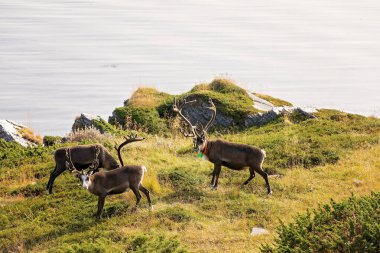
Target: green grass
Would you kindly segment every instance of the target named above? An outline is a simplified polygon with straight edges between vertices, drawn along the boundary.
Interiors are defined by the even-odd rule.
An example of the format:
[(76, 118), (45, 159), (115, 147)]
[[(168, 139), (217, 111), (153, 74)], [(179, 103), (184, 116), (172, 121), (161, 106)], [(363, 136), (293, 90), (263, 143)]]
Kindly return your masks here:
[(287, 101), (267, 95), (258, 93), (252, 93), (258, 97), (263, 99), (266, 100), (271, 103), (275, 106), (277, 107), (284, 106), (293, 106), (293, 104)]
[[(139, 88), (125, 103), (123, 107), (116, 108), (113, 113), (114, 117), (110, 121), (111, 124), (118, 124), (127, 129), (143, 130), (152, 134), (169, 133), (175, 116), (172, 108), (174, 96), (166, 93), (160, 92), (151, 88)], [(196, 86), (190, 91), (176, 97), (180, 99), (187, 97), (207, 102), (211, 98), (215, 104), (219, 113), (221, 113), (228, 117), (232, 118), (237, 126), (243, 127), (245, 118), (248, 114), (252, 114), (258, 112), (253, 106), (253, 102), (245, 90), (241, 88), (228, 79), (217, 78), (208, 84), (201, 84)]]
[[(149, 212), (147, 200), (143, 197), (138, 213), (131, 212), (136, 200), (132, 192), (107, 197), (103, 219), (95, 220), (97, 198), (82, 189), (78, 180), (67, 171), (56, 179), (53, 195), (46, 195), (45, 187), (54, 164), (51, 147), (22, 148), (18, 145), (0, 141), (0, 252), (26, 251), (37, 252), (118, 252), (122, 251), (141, 252), (258, 252), (263, 244), (273, 245), (277, 236), (276, 232), (282, 221), (286, 227), (299, 213), (303, 214), (308, 210), (329, 202), (331, 198), (338, 202), (350, 197), (352, 192), (359, 197), (380, 191), (380, 142), (380, 120), (329, 110), (317, 112), (318, 118), (295, 123), (284, 117), (262, 127), (252, 128), (242, 132), (219, 136), (224, 139), (256, 146), (266, 149), (267, 157), (263, 167), (271, 174), (277, 174), (269, 179), (274, 195), (267, 197), (264, 181), (260, 176), (255, 177), (249, 185), (240, 190), (240, 186), (248, 177), (248, 171), (234, 171), (223, 168), (220, 178), (218, 191), (212, 191), (207, 187), (211, 179), (212, 163), (200, 160), (191, 150), (192, 140), (173, 136), (168, 138), (144, 134), (146, 140), (128, 145), (123, 151), (124, 161), (128, 164), (145, 164), (149, 171), (144, 177), (144, 185), (150, 190), (155, 209)], [(250, 236), (251, 227), (263, 227), (270, 231), (270, 235), (254, 237)], [(116, 137), (102, 143), (117, 157), (112, 145), (122, 141)]]

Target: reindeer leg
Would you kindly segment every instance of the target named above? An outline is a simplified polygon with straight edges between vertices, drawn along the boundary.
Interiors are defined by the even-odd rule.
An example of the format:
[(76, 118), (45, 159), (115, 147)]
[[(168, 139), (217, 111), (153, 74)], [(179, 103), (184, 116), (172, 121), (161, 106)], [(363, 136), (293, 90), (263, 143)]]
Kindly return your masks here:
[(145, 194), (148, 200), (149, 206), (151, 211), (152, 209), (153, 211), (153, 206), (151, 202), (150, 195), (149, 189), (148, 191), (145, 187), (144, 188), (142, 184), (140, 184), (139, 189), (141, 191)]
[(211, 190), (214, 186), (215, 177), (216, 173), (216, 167), (217, 167), (214, 163), (214, 168), (212, 174), (212, 179), (210, 185)]
[(141, 194), (140, 194), (138, 189), (134, 187), (131, 187), (131, 189), (135, 195), (136, 197), (136, 205), (134, 209), (133, 210), (134, 212), (138, 210), (137, 209), (139, 203), (141, 199)]
[(249, 170), (250, 171), (250, 175), (248, 179), (242, 184), (241, 188), (244, 188), (242, 187), (246, 185), (255, 177), (255, 173), (253, 167), (250, 167)]
[(221, 164), (219, 163), (215, 163), (214, 167), (215, 173), (215, 183), (213, 187), (214, 190), (217, 190), (218, 188), (218, 181), (221, 170)]
[(46, 190), (48, 190), (50, 186), (52, 179), (52, 178), (54, 171), (58, 170), (57, 169), (57, 165), (55, 165), (55, 167), (51, 173), (49, 179), (48, 183), (47, 184)]
[(105, 197), (108, 195), (100, 195), (98, 199), (98, 209), (96, 214), (96, 218), (99, 219), (100, 219), (103, 209), (105, 201)]
[(271, 188), (269, 182), (268, 178), (268, 174), (262, 170), (263, 169), (259, 167), (254, 170), (263, 177), (266, 183), (266, 185), (268, 192), (267, 191), (268, 195), (272, 194)]
[(54, 181), (56, 178), (57, 177), (63, 172), (64, 172), (66, 168), (63, 166), (56, 165), (56, 166), (52, 173), (51, 173), (49, 181), (47, 186), (48, 190), (48, 193), (51, 194), (52, 192), (53, 185)]

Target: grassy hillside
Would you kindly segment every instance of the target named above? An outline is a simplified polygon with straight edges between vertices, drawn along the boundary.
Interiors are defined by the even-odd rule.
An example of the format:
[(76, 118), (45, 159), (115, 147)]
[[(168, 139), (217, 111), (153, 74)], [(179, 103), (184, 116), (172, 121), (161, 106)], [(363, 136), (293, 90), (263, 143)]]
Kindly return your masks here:
[[(263, 166), (271, 175), (270, 180), (274, 195), (267, 197), (263, 179), (258, 176), (246, 188), (240, 189), (241, 183), (248, 178), (248, 171), (233, 171), (222, 168), (219, 191), (211, 191), (208, 187), (212, 164), (201, 160), (193, 153), (191, 140), (173, 135), (167, 138), (148, 135), (145, 141), (128, 145), (124, 150), (123, 157), (128, 164), (145, 164), (149, 170), (144, 179), (144, 184), (152, 193), (155, 209), (149, 212), (145, 197), (137, 213), (132, 212), (135, 200), (133, 192), (107, 197), (104, 216), (100, 221), (94, 218), (98, 199), (84, 191), (75, 177), (67, 172), (56, 179), (53, 195), (46, 195), (45, 186), (54, 164), (51, 153), (54, 148), (23, 148), (15, 144), (0, 142), (0, 251), (5, 252), (76, 252), (115, 252), (121, 251), (140, 252), (196, 252), (258, 252), (264, 243), (272, 245), (277, 237), (276, 230), (281, 221), (285, 224), (292, 222), (295, 215), (329, 202), (331, 198), (337, 201), (350, 197), (353, 192), (357, 197), (380, 191), (380, 120), (329, 110), (323, 110), (318, 113), (318, 118), (300, 122), (288, 117), (279, 119), (264, 127), (247, 129), (243, 132), (212, 136), (211, 139), (219, 138), (257, 146), (266, 150), (268, 156)], [(114, 143), (123, 141), (116, 136), (100, 140), (117, 157), (113, 149)], [(269, 230), (271, 234), (255, 237), (250, 236), (251, 227), (262, 227)]]
[[(172, 109), (173, 101), (175, 96), (166, 93), (160, 92), (153, 88), (140, 88), (132, 94), (131, 98), (125, 101), (123, 106), (115, 109), (109, 122), (115, 125), (119, 125), (125, 129), (131, 129), (140, 130), (154, 134), (170, 132), (170, 126), (172, 125), (174, 116)], [(211, 97), (217, 108), (218, 113), (233, 119), (236, 126), (244, 126), (244, 119), (248, 114), (252, 114), (258, 112), (253, 106), (253, 102), (245, 90), (241, 88), (228, 79), (217, 78), (208, 84), (201, 84), (197, 85), (190, 91), (178, 96), (178, 100), (189, 96), (189, 100), (196, 99), (199, 101), (207, 101)]]

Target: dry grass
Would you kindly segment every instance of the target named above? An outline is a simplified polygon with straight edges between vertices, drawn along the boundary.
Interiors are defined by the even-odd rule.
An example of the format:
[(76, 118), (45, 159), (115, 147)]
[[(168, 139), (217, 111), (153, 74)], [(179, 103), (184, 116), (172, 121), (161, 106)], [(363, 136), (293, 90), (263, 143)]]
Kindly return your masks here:
[(40, 145), (41, 145), (43, 141), (41, 136), (37, 134), (36, 134), (29, 128), (22, 128), (21, 127), (20, 132), (23, 138), (35, 144)]
[(87, 127), (89, 128), (75, 130), (67, 135), (67, 141), (70, 142), (84, 142), (88, 141), (95, 142), (103, 142), (110, 138), (112, 138), (112, 135), (108, 134), (109, 133), (101, 134), (99, 130), (94, 127)]
[(162, 102), (171, 97), (171, 95), (161, 92), (160, 92), (154, 88), (142, 87), (140, 87), (133, 93), (131, 97), (128, 101), (128, 104), (133, 106), (140, 107), (146, 107), (153, 108), (159, 106)]

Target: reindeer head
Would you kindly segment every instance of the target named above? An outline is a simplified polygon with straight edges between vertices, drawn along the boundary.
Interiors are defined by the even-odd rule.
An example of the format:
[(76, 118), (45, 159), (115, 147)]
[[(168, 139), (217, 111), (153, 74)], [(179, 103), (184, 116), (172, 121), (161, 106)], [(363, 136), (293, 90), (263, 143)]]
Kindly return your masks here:
[(93, 171), (91, 171), (88, 173), (86, 173), (83, 169), (82, 171), (74, 170), (71, 172), (74, 173), (77, 178), (81, 181), (82, 185), (82, 187), (86, 189), (88, 188), (88, 184), (90, 176), (92, 175)]
[(203, 152), (204, 148), (205, 148), (207, 131), (214, 121), (216, 116), (216, 108), (211, 98), (209, 98), (210, 107), (206, 107), (211, 110), (212, 110), (212, 116), (208, 123), (207, 123), (205, 127), (201, 125), (194, 125), (183, 115), (182, 110), (185, 105), (190, 104), (196, 101), (197, 100), (187, 101), (186, 102), (186, 98), (180, 103), (176, 101), (178, 100), (174, 99), (173, 109), (187, 124), (190, 128), (192, 132), (185, 132), (185, 130), (181, 128), (180, 127), (180, 132), (186, 137), (192, 137), (193, 139), (194, 150), (197, 151)]

